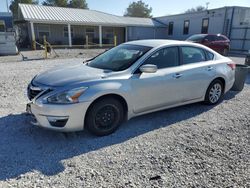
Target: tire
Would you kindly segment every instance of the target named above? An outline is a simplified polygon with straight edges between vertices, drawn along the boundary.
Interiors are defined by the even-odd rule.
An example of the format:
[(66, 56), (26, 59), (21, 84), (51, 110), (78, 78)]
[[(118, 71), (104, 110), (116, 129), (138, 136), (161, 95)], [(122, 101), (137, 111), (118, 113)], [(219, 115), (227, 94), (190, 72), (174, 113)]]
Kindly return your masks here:
[(223, 51), (223, 56), (228, 56), (228, 53), (229, 51), (226, 47)]
[(108, 135), (116, 131), (116, 130), (122, 122), (124, 119), (124, 109), (120, 101), (114, 98), (108, 97), (109, 98), (104, 98), (93, 103), (87, 113), (85, 122), (88, 130), (93, 134), (97, 136), (103, 136)]
[(219, 80), (214, 80), (209, 86), (206, 92), (205, 99), (205, 101), (204, 102), (209, 105), (214, 105), (218, 103), (222, 99), (224, 92), (224, 84)]

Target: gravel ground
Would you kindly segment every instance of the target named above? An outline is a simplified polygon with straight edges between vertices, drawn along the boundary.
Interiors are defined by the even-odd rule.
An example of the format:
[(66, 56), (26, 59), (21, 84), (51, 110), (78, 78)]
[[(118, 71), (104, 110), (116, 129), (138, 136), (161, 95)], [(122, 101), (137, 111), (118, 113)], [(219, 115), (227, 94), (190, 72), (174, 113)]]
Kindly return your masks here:
[[(27, 100), (25, 94), (27, 85), (34, 75), (51, 67), (60, 65), (81, 63), (83, 58), (65, 59), (0, 63), (0, 108), (0, 187), (21, 187), (25, 188), (34, 187), (141, 187), (243, 187), (250, 188), (250, 99), (250, 74), (248, 78), (244, 89), (241, 93), (231, 92), (227, 93), (223, 102), (215, 106), (207, 106), (200, 103), (194, 104), (154, 113), (135, 118), (123, 124), (117, 132), (109, 136), (103, 137), (97, 137), (90, 135), (87, 131), (66, 134), (54, 132), (29, 125), (29, 118), (24, 113)], [(89, 52), (86, 56), (93, 56)]]

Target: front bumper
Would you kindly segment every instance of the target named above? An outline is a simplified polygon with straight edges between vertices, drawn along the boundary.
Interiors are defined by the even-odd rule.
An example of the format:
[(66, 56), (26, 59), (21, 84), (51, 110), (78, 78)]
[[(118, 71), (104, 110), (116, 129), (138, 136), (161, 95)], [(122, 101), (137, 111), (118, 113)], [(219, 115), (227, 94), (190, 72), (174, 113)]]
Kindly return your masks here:
[(32, 114), (35, 118), (36, 121), (33, 120), (31, 123), (34, 125), (37, 125), (41, 127), (58, 131), (67, 132), (80, 131), (84, 129), (84, 121), (87, 110), (90, 105), (90, 102), (80, 102), (82, 103), (70, 104), (66, 105), (48, 104), (42, 104), (30, 103), (28, 104), (26, 109), (28, 113)]

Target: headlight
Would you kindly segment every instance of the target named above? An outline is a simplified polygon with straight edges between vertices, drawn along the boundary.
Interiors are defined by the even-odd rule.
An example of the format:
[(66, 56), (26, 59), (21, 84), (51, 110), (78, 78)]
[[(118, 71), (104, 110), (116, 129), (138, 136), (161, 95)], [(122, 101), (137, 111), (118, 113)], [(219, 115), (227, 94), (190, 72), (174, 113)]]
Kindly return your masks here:
[(47, 102), (49, 103), (60, 104), (70, 104), (79, 102), (79, 98), (84, 92), (87, 88), (85, 87), (80, 87), (82, 88), (77, 88), (69, 90), (59, 93), (56, 94), (47, 98)]

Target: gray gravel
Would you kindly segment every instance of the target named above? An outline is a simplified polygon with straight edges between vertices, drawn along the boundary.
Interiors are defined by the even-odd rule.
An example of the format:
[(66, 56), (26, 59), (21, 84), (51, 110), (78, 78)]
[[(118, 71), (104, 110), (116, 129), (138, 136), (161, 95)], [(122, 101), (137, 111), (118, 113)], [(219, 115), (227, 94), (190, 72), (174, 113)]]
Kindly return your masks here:
[(114, 134), (104, 137), (94, 137), (86, 131), (77, 133), (64, 134), (46, 130), (29, 125), (29, 118), (24, 113), (27, 100), (25, 95), (27, 84), (34, 75), (51, 67), (82, 62), (83, 58), (65, 59), (18, 62), (0, 63), (0, 107), (0, 188), (11, 187), (110, 187), (250, 187), (250, 92), (250, 74), (242, 93), (229, 92), (221, 104), (214, 106), (207, 106), (200, 103), (149, 114), (133, 119), (126, 123)]

